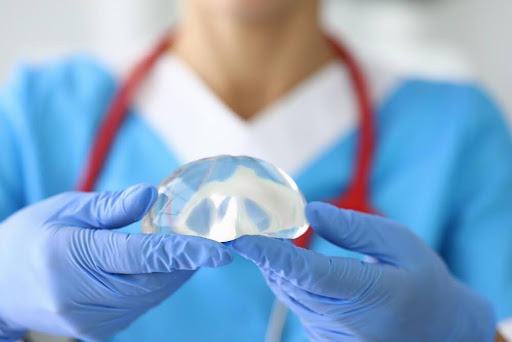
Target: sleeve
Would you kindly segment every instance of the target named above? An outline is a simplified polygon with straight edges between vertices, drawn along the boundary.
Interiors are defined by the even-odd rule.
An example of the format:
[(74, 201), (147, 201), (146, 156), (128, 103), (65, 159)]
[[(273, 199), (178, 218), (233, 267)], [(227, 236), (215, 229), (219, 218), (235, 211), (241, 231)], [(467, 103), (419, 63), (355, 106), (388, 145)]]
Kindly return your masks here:
[(11, 77), (4, 86), (0, 86), (0, 222), (17, 210), (60, 192), (73, 189), (99, 123), (115, 89), (115, 77), (96, 60), (86, 55), (77, 55), (41, 64), (24, 64), (15, 69)]
[(495, 104), (478, 89), (472, 87), (460, 107), (467, 109), (461, 122), (466, 128), (453, 178), (453, 208), (447, 235), (442, 252), (453, 274), (490, 300), (493, 304), (499, 320), (512, 316), (512, 142), (505, 122)]
[(16, 86), (9, 84), (0, 88), (0, 222), (17, 210), (25, 205), (22, 176), (20, 144), (18, 140), (19, 136), (17, 132), (16, 124), (13, 119), (16, 111), (13, 105), (16, 100), (14, 95)]

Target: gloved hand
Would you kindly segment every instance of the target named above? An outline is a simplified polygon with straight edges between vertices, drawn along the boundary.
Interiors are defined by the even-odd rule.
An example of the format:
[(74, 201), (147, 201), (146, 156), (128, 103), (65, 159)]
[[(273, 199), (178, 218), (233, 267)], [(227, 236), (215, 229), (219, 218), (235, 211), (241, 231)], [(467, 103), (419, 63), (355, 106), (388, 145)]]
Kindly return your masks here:
[(141, 219), (155, 201), (157, 195), (155, 187), (141, 184), (120, 192), (85, 193), (73, 192), (61, 194), (20, 210), (0, 224), (0, 340), (17, 339), (28, 329), (86, 339), (103, 339), (126, 327), (138, 317), (173, 293), (200, 267), (219, 267), (232, 261), (232, 254), (224, 245), (210, 240), (191, 236), (132, 234), (114, 232), (109, 229), (125, 226)]
[(495, 324), (493, 311), (487, 302), (451, 276), (442, 260), (424, 243), (406, 228), (385, 218), (339, 209), (323, 203), (310, 203), (306, 209), (306, 214), (312, 226), (320, 236), (341, 247), (368, 255), (379, 261), (371, 263), (349, 258), (331, 257), (296, 247), (289, 242), (258, 236), (247, 236), (239, 238), (232, 245), (237, 252), (259, 266), (268, 284), (277, 297), (299, 317), (311, 341), (462, 341), (492, 341), (495, 334)]

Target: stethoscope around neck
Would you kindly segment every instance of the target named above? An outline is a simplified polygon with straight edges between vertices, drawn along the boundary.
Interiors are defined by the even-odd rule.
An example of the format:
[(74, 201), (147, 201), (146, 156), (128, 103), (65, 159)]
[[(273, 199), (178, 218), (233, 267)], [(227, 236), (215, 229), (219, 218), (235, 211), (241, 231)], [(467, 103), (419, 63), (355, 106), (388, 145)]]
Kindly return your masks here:
[[(337, 198), (329, 202), (341, 208), (350, 209), (368, 213), (376, 213), (371, 204), (369, 196), (370, 177), (375, 147), (375, 124), (373, 107), (366, 80), (361, 68), (349, 50), (341, 43), (326, 35), (326, 39), (337, 56), (344, 64), (348, 71), (358, 106), (360, 124), (358, 134), (356, 158), (347, 190)], [(118, 89), (109, 106), (96, 134), (85, 163), (76, 189), (80, 191), (92, 191), (99, 177), (107, 159), (115, 138), (127, 116), (128, 110), (138, 89), (161, 56), (168, 52), (174, 41), (173, 35), (167, 34), (135, 67)], [(266, 342), (280, 342), (288, 310), (283, 304), (276, 300), (273, 306), (267, 329)], [(310, 227), (304, 235), (293, 241), (296, 246), (304, 248), (309, 247), (313, 239), (313, 231)]]

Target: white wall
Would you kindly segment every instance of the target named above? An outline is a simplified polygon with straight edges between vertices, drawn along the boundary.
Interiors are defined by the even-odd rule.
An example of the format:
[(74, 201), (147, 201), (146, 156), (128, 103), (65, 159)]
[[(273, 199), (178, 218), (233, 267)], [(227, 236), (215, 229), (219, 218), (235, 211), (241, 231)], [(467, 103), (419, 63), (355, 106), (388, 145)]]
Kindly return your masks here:
[(379, 48), (387, 54), (399, 58), (407, 57), (426, 67), (425, 61), (459, 72), (469, 72), (479, 80), (493, 95), (505, 110), (512, 125), (512, 19), (512, 0), (506, 0), (389, 0), (328, 0), (327, 20), (349, 35)]
[(455, 42), (463, 48), (474, 63), (476, 72), (481, 78), (484, 84), (496, 95), (498, 99), (505, 107), (510, 119), (512, 116), (512, 0), (451, 0), (445, 5), (433, 9), (431, 15), (432, 19), (438, 17), (439, 26), (433, 29), (438, 37), (445, 37)]
[[(512, 20), (508, 19), (512, 12), (512, 0), (426, 0), (422, 1), (392, 0), (325, 0), (325, 14), (329, 23), (349, 36), (379, 47), (391, 55), (409, 55), (410, 59), (420, 63), (424, 56), (434, 53), (441, 64), (443, 60), (450, 61), (456, 68), (472, 70), (494, 94), (512, 118), (512, 56)], [(122, 46), (132, 40), (147, 40), (173, 23), (176, 16), (175, 3), (171, 0), (15, 0), (0, 0), (0, 30), (1, 34), (0, 61), (0, 80), (5, 78), (12, 66), (20, 59), (36, 59), (76, 50), (86, 50), (104, 52)]]

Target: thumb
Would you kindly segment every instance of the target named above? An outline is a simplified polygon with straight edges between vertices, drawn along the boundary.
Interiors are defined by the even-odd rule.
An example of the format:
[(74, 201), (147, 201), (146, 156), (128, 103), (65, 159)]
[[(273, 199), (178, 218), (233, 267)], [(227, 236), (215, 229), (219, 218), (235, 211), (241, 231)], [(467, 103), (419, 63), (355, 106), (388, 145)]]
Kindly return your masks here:
[(107, 192), (96, 192), (88, 193), (76, 192), (66, 193), (60, 196), (60, 200), (65, 200), (65, 205), (51, 219), (61, 224), (90, 228), (103, 228), (107, 229), (123, 227), (140, 220), (147, 212), (156, 200), (157, 194), (157, 189), (148, 184), (137, 184), (123, 191)]
[(77, 232), (80, 236), (79, 240), (83, 248), (87, 250), (93, 265), (99, 266), (104, 272), (126, 274), (135, 274), (161, 272), (171, 272), (179, 270), (191, 271), (203, 267), (219, 267), (231, 263), (233, 256), (231, 251), (224, 245), (215, 241), (199, 237), (173, 234), (174, 235), (132, 234), (100, 230), (81, 229)]
[(413, 262), (417, 261), (426, 246), (422, 240), (405, 227), (391, 220), (379, 216), (366, 214), (350, 210), (344, 210), (328, 204), (319, 202), (313, 202), (306, 205), (306, 215), (311, 225), (318, 234), (325, 239), (343, 248), (371, 256), (382, 262), (404, 267), (412, 266)]

